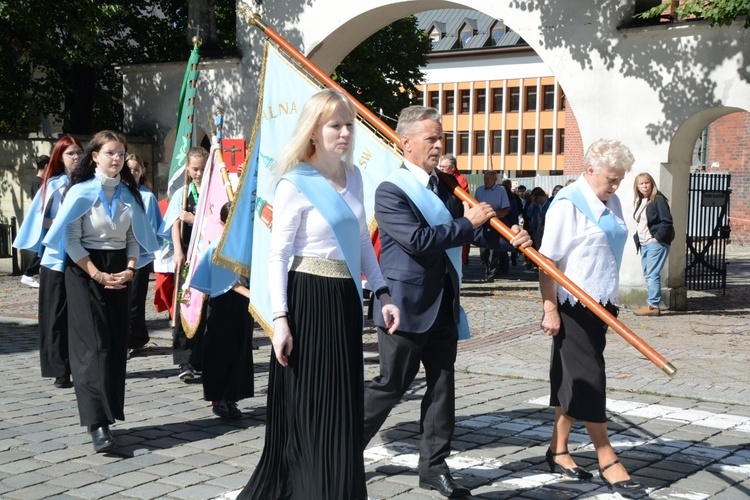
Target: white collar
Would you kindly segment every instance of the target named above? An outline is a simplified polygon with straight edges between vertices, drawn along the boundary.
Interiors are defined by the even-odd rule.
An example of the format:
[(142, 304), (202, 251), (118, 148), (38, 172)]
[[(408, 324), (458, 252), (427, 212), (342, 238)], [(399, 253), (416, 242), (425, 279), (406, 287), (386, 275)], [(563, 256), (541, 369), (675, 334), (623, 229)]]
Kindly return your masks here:
[(437, 177), (434, 171), (430, 174), (429, 174), (423, 169), (419, 167), (415, 164), (405, 159), (404, 160), (404, 165), (417, 179), (423, 186), (427, 187), (429, 183), (429, 177), (433, 176)]
[[(585, 177), (583, 173), (580, 178), (576, 181), (593, 215), (598, 222), (605, 209), (609, 208), (607, 203), (601, 201), (591, 187)], [(608, 202), (613, 198), (611, 196)]]

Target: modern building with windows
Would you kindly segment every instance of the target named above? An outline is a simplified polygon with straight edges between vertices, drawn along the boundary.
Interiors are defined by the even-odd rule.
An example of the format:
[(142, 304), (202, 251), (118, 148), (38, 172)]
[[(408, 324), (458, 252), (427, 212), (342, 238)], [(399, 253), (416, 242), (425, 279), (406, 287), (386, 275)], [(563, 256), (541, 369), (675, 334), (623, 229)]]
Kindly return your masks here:
[(501, 171), (509, 178), (579, 172), (582, 153), (577, 125), (567, 104), (564, 92), (548, 67), (527, 43), (500, 19), (495, 19), (478, 11), (463, 9), (442, 9), (417, 13), (419, 28), (426, 31), (432, 41), (432, 51), (425, 71), (426, 81), (420, 88), (424, 105), (440, 109), (445, 133), (444, 151), (456, 155), (459, 169), (466, 172), (489, 170)]

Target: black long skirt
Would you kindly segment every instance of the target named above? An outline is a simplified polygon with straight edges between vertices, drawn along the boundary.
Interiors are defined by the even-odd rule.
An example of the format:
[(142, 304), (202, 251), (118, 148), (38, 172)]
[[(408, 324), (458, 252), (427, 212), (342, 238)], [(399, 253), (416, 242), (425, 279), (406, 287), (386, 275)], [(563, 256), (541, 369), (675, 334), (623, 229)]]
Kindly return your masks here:
[(235, 402), (254, 395), (254, 370), (252, 352), (253, 319), (248, 310), (248, 299), (231, 290), (221, 295), (208, 299), (206, 326), (203, 339), (203, 372), (202, 379), (205, 399), (209, 401), (219, 401), (223, 399)]
[[(577, 301), (574, 306), (567, 303), (558, 307), (562, 322), (560, 332), (553, 339), (550, 373), (551, 390), (550, 406), (560, 406), (565, 415), (588, 422), (599, 423), (606, 423), (606, 381), (604, 351), (606, 344), (606, 333), (608, 326), (590, 310)], [(605, 307), (616, 316), (618, 312), (618, 308), (608, 303)]]
[(130, 326), (128, 341), (128, 348), (135, 349), (142, 347), (148, 343), (150, 339), (145, 317), (146, 311), (146, 304), (150, 275), (153, 269), (153, 264), (150, 263), (136, 270), (130, 287), (131, 291)]
[[(124, 406), (128, 328), (129, 324), (130, 300), (129, 286), (120, 290), (107, 290), (68, 258), (66, 263), (65, 282), (68, 301), (69, 339), (70, 360), (81, 425), (88, 426), (124, 420)], [(127, 265), (126, 250), (88, 250), (92, 261), (100, 271), (110, 273), (123, 272)]]
[(294, 342), (288, 368), (284, 368), (271, 356), (268, 388), (266, 437), (262, 457), (249, 482), (238, 499), (254, 499), (357, 500), (367, 498), (363, 460), (363, 407), (362, 308), (354, 282), (349, 278), (328, 278), (295, 271), (289, 273), (288, 294), (290, 324)]
[(42, 377), (65, 377), (71, 374), (68, 345), (68, 331), (67, 296), (65, 286), (65, 273), (52, 270), (42, 266), (40, 270), (40, 283), (38, 312), (39, 344), (41, 371)]

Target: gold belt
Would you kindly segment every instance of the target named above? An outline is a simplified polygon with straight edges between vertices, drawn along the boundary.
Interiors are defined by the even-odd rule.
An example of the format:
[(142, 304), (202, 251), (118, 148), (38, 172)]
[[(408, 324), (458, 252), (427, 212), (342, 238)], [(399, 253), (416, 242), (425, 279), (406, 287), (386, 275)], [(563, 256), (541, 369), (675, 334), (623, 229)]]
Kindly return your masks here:
[(294, 256), (290, 271), (302, 272), (319, 276), (335, 278), (352, 278), (345, 260), (334, 260), (322, 258)]

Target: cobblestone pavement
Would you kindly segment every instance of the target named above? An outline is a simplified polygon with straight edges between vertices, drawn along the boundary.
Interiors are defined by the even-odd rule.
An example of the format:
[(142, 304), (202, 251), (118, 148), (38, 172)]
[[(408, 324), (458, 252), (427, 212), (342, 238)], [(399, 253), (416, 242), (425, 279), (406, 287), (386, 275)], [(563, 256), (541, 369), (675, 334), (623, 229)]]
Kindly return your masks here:
[[(55, 389), (50, 380), (39, 377), (36, 325), (36, 290), (20, 285), (18, 277), (0, 276), (0, 498), (233, 499), (250, 476), (263, 447), (269, 343), (262, 331), (254, 332), (256, 396), (239, 402), (244, 418), (229, 423), (216, 418), (202, 396), (201, 383), (181, 383), (171, 362), (171, 343), (166, 316), (149, 312), (149, 324), (156, 346), (129, 360), (125, 411), (127, 420), (112, 427), (119, 447), (106, 454), (93, 453), (89, 437), (79, 425), (73, 389)], [(623, 309), (619, 318), (678, 368), (677, 376), (669, 378), (611, 330), (607, 345), (609, 430), (620, 457), (633, 476), (647, 485), (652, 499), (750, 498), (750, 343), (750, 252), (729, 248), (728, 292), (690, 292), (688, 312), (668, 312), (657, 318), (640, 318)], [(613, 498), (599, 478), (583, 483), (565, 481), (545, 468), (544, 454), (552, 428), (553, 412), (546, 406), (549, 341), (538, 329), (540, 304), (534, 272), (514, 266), (508, 278), (491, 283), (480, 282), (481, 267), (474, 251), (465, 273), (463, 303), (469, 315), (473, 338), (460, 344), (457, 365), (457, 428), (450, 465), (458, 481), (471, 489), (475, 498)], [(416, 475), (419, 405), (425, 382), (420, 372), (407, 396), (391, 413), (382, 430), (365, 452), (369, 496), (381, 499), (439, 499), (436, 493), (419, 489)], [(595, 455), (583, 427), (576, 427), (570, 446), (580, 466), (596, 471)], [(369, 328), (365, 333), (366, 377), (377, 375), (375, 336)]]

